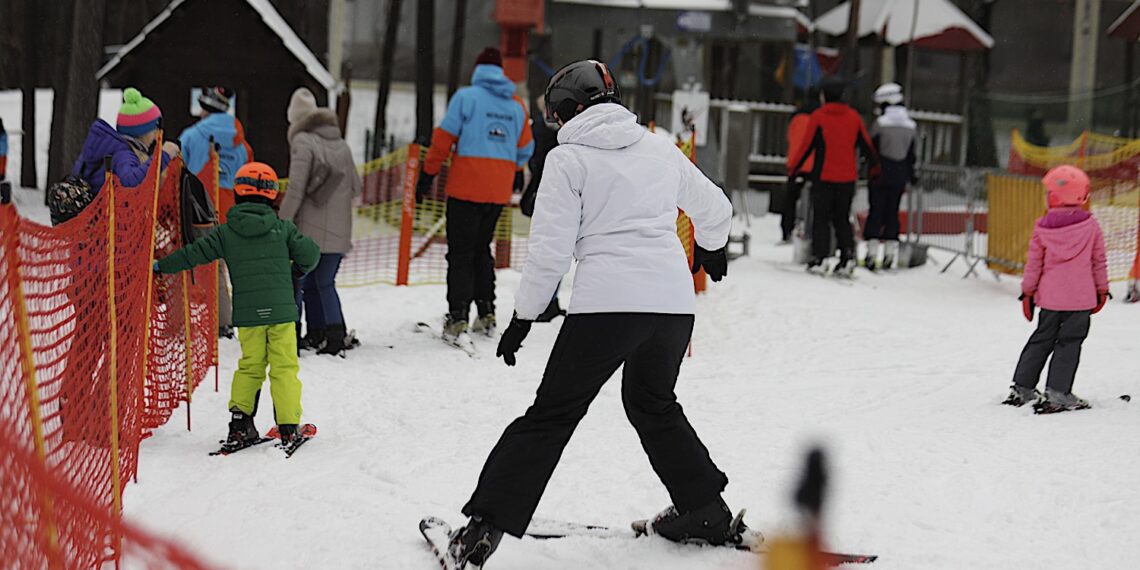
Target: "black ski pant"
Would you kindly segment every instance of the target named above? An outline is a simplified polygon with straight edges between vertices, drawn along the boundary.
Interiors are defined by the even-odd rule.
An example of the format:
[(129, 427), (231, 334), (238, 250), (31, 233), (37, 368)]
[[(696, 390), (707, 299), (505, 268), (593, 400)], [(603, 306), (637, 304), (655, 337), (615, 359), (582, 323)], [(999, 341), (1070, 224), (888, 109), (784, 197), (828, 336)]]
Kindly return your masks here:
[(899, 208), (905, 185), (877, 184), (870, 187), (869, 192), (869, 210), (863, 235), (865, 240), (873, 239), (898, 241), (900, 231), (899, 216)]
[(446, 227), (448, 247), (447, 257), (447, 299), (450, 313), (467, 318), (473, 300), (479, 308), (480, 314), (493, 310), (495, 295), (495, 283), (494, 260), (490, 249), (496, 225), (503, 209), (503, 205), (471, 202), (448, 197)]
[(782, 205), (781, 220), (782, 237), (786, 241), (790, 240), (794, 229), (797, 215), (797, 208), (801, 192), (805, 182), (804, 177), (792, 177), (787, 181), (785, 199)]
[(656, 474), (667, 489), (675, 506), (684, 513), (716, 500), (727, 484), (727, 477), (717, 468), (677, 402), (674, 389), (693, 326), (693, 315), (601, 313), (568, 315), (556, 340), (533, 404), (507, 427), (485, 463), (477, 487), (462, 513), (469, 516), (480, 515), (502, 531), (517, 537), (524, 534), (548, 482), (571, 435), (606, 381), (624, 364), (622, 379), (622, 398), (628, 420), (633, 425)]
[(1014, 383), (1025, 388), (1035, 388), (1038, 382), (1047, 358), (1051, 355), (1047, 384), (1047, 388), (1066, 394), (1071, 392), (1080, 357), (1082, 345), (1089, 331), (1091, 311), (1054, 311), (1043, 309), (1039, 312), (1037, 329), (1033, 332), (1022, 352), (1014, 374)]
[(852, 259), (854, 250), (854, 238), (849, 216), (855, 188), (855, 183), (837, 183), (820, 181), (811, 186), (811, 199), (813, 212), (812, 233), (812, 256), (818, 259), (830, 257), (834, 252), (831, 248), (831, 231), (834, 230), (838, 247), (844, 260)]

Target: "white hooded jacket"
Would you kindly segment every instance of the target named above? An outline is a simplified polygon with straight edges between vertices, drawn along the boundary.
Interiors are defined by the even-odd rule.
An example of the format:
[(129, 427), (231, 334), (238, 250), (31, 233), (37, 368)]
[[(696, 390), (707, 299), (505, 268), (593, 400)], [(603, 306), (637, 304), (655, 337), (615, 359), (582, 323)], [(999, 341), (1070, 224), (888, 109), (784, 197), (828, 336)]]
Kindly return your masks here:
[(707, 251), (725, 247), (731, 225), (732, 207), (724, 192), (712, 182), (666, 137), (652, 134), (637, 123), (635, 115), (620, 105), (605, 103), (588, 108), (558, 130), (559, 145), (547, 155), (531, 227), (528, 255), (516, 299), (516, 314), (520, 319), (533, 320), (546, 308), (573, 258), (578, 261), (569, 313), (635, 312), (639, 313), (694, 314), (696, 303), (691, 273), (675, 226), (679, 207), (693, 220), (696, 242)]

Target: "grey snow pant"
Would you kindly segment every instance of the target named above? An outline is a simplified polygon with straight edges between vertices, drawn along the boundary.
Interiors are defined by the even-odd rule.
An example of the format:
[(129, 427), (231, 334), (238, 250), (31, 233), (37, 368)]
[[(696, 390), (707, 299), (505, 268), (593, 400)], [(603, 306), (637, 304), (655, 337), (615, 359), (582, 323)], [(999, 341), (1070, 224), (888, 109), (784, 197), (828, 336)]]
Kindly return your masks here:
[(1036, 387), (1047, 358), (1052, 354), (1047, 381), (1047, 388), (1066, 394), (1071, 392), (1080, 358), (1082, 344), (1089, 332), (1091, 311), (1056, 311), (1041, 309), (1038, 318), (1038, 326), (1029, 339), (1022, 352), (1014, 374), (1014, 383), (1019, 386), (1032, 389)]

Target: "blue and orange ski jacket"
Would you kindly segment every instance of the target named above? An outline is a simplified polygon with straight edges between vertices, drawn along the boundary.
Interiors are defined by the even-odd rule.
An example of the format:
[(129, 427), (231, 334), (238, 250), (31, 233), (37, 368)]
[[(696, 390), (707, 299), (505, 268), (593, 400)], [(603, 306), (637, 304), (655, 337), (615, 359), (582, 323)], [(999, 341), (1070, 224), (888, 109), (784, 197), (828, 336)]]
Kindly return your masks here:
[(448, 197), (471, 202), (498, 204), (509, 204), (516, 172), (521, 170), (533, 153), (534, 145), (525, 104), (515, 93), (515, 86), (499, 66), (482, 64), (476, 66), (472, 78), (472, 85), (458, 90), (453, 96), (440, 126), (434, 130), (430, 148), (426, 156), (423, 171), (430, 175), (438, 174), (448, 155), (452, 157), (446, 188)]

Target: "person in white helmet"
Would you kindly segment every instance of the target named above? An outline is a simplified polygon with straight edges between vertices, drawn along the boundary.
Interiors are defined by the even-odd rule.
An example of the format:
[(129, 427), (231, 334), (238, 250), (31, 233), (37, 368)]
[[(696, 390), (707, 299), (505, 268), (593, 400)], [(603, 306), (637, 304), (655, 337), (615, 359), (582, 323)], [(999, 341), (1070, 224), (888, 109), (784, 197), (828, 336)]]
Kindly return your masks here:
[(877, 269), (889, 269), (897, 258), (899, 229), (899, 205), (907, 184), (916, 182), (916, 124), (911, 118), (905, 105), (902, 88), (896, 83), (886, 83), (875, 90), (874, 101), (879, 106), (881, 113), (870, 128), (870, 135), (881, 160), (878, 176), (872, 176), (869, 192), (870, 209), (864, 231), (864, 239), (867, 243), (867, 252), (864, 262), (865, 267), (873, 271)]

